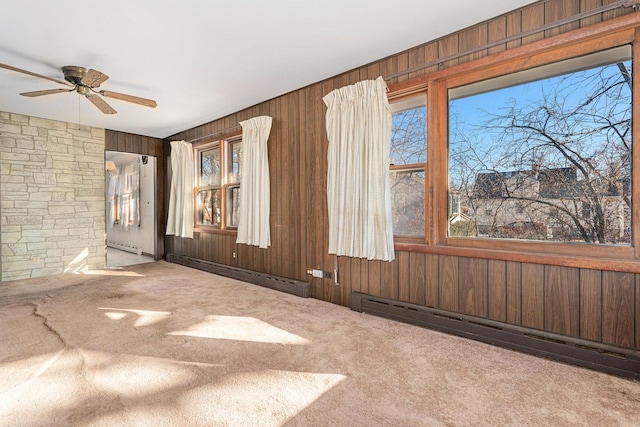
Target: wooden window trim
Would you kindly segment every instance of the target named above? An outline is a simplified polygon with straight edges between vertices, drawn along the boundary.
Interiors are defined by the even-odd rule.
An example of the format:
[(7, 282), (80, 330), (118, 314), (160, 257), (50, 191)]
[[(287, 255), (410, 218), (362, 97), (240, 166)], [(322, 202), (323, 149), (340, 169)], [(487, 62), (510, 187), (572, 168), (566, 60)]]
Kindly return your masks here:
[(225, 209), (224, 211), (225, 217), (225, 230), (231, 230), (235, 233), (237, 233), (237, 226), (232, 226), (227, 223), (231, 221), (231, 216), (232, 206), (227, 206), (227, 204), (230, 200), (230, 189), (234, 187), (241, 187), (239, 180), (233, 181), (230, 180), (233, 157), (233, 145), (237, 143), (241, 143), (241, 133), (236, 135), (225, 138), (225, 160), (226, 164), (225, 177), (223, 185)]
[(194, 144), (193, 149), (196, 154), (194, 157), (194, 162), (196, 162), (197, 166), (194, 179), (196, 183), (194, 187), (193, 199), (194, 201), (194, 233), (203, 230), (223, 230), (222, 217), (219, 225), (198, 224), (198, 212), (197, 208), (198, 204), (198, 191), (205, 189), (217, 189), (220, 195), (220, 208), (223, 213), (223, 211), (221, 192), (222, 190), (220, 185), (209, 186), (201, 186), (200, 180), (202, 175), (201, 168), (201, 159), (200, 157), (204, 151), (217, 147), (221, 170), (220, 171), (220, 176), (222, 173), (223, 165), (222, 167), (223, 139), (217, 139), (213, 141), (204, 141), (198, 144)]
[[(393, 165), (388, 166), (390, 171), (424, 171), (425, 177), (425, 195), (424, 199), (425, 225), (424, 236), (393, 235), (394, 243), (415, 244), (427, 244), (431, 241), (430, 236), (430, 217), (428, 214), (429, 198), (428, 193), (430, 176), (428, 172), (429, 162), (429, 156), (428, 152), (429, 142), (429, 128), (427, 124), (427, 141), (425, 142), (427, 150), (426, 162), (420, 163)], [(422, 87), (412, 88), (410, 90), (394, 92), (388, 91), (388, 100), (394, 103), (420, 96), (424, 97), (425, 105), (427, 113), (427, 122), (428, 124), (429, 107), (426, 86)]]
[(426, 162), (424, 163), (417, 163), (402, 165), (391, 165), (389, 168), (390, 171), (412, 171), (425, 170), (426, 168)]
[[(218, 146), (221, 165), (220, 177), (222, 181), (219, 186), (209, 186), (220, 190), (220, 204), (221, 214), (220, 225), (206, 225), (197, 223), (197, 210), (194, 208), (194, 233), (206, 233), (224, 235), (237, 235), (237, 227), (231, 227), (227, 225), (228, 220), (227, 203), (227, 199), (226, 192), (230, 186), (237, 186), (238, 182), (230, 183), (228, 181), (229, 165), (227, 164), (230, 160), (230, 144), (242, 137), (242, 133), (240, 129), (237, 131), (221, 135), (213, 139), (207, 139), (193, 143), (192, 150), (199, 155), (204, 150), (210, 147)], [(197, 207), (197, 190), (208, 187), (195, 185), (193, 195), (194, 207)], [(197, 184), (199, 184), (200, 174), (200, 166), (198, 166), (194, 178)], [(199, 157), (194, 156), (194, 161), (199, 165), (200, 161)]]
[[(427, 141), (427, 154), (428, 162), (425, 194), (427, 233), (423, 242), (396, 241), (395, 249), (401, 251), (418, 252), (563, 266), (640, 273), (640, 170), (632, 170), (632, 235), (631, 246), (605, 246), (556, 242), (544, 242), (452, 237), (447, 236), (447, 212), (442, 207), (448, 204), (448, 99), (448, 88), (466, 84), (609, 48), (626, 44), (633, 44), (633, 70), (640, 70), (640, 14), (631, 14), (468, 62), (418, 78), (389, 86), (389, 99), (397, 100), (427, 90)], [(636, 142), (640, 134), (640, 120), (634, 120), (632, 160), (635, 165), (640, 164), (640, 148)], [(634, 111), (640, 100), (640, 84), (634, 84), (633, 91)]]

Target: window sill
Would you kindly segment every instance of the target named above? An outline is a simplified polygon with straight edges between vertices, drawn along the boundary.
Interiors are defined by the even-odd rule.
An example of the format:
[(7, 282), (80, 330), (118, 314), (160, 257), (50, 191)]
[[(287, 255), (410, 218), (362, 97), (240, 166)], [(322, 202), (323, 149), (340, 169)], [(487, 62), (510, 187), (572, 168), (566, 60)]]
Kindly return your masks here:
[[(395, 250), (400, 251), (415, 252), (449, 256), (453, 256), (526, 263), (562, 266), (567, 267), (582, 268), (633, 273), (640, 273), (640, 260), (633, 258), (633, 248), (629, 247), (619, 248), (592, 248), (596, 249), (621, 249), (620, 257), (616, 257), (611, 253), (607, 256), (596, 254), (590, 256), (573, 254), (550, 253), (549, 251), (544, 251), (539, 247), (534, 250), (515, 250), (503, 248), (472, 247), (459, 245), (457, 246), (445, 243), (436, 245), (429, 245), (422, 243), (413, 243), (395, 242)], [(591, 247), (584, 247), (583, 252), (592, 249)]]
[(216, 227), (202, 226), (198, 226), (194, 228), (194, 233), (205, 233), (212, 234), (227, 235), (236, 236), (237, 234), (237, 229), (224, 229), (224, 230)]
[(426, 241), (424, 236), (406, 236), (394, 235), (394, 243), (397, 244), (426, 244)]

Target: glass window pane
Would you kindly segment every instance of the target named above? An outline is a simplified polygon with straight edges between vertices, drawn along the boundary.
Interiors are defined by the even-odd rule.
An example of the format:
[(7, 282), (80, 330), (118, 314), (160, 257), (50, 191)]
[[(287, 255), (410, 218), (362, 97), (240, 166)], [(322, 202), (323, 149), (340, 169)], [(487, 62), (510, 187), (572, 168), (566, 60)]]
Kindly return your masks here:
[(393, 113), (390, 150), (390, 163), (393, 165), (401, 165), (422, 163), (426, 162), (426, 134), (427, 130), (426, 115), (426, 108), (423, 96), (395, 103), (391, 105)]
[(399, 171), (395, 170), (390, 172), (391, 199), (394, 235), (403, 236), (413, 236), (420, 237), (425, 235), (425, 174), (424, 170), (412, 171)]
[(235, 186), (230, 188), (229, 189), (229, 202), (228, 206), (230, 206), (229, 217), (229, 227), (236, 227), (238, 226), (240, 198), (240, 186)]
[(240, 182), (240, 177), (241, 151), (241, 141), (239, 141), (229, 144), (230, 148), (229, 175), (229, 183), (236, 183)]
[(219, 189), (202, 189), (197, 191), (197, 225), (209, 225), (220, 226), (220, 193)]
[(215, 147), (201, 152), (200, 157), (200, 186), (220, 185), (220, 151), (218, 147)]
[(450, 91), (449, 112), (449, 236), (480, 237), (630, 245), (631, 189), (632, 104), (630, 47), (626, 46), (606, 51), (500, 78)]

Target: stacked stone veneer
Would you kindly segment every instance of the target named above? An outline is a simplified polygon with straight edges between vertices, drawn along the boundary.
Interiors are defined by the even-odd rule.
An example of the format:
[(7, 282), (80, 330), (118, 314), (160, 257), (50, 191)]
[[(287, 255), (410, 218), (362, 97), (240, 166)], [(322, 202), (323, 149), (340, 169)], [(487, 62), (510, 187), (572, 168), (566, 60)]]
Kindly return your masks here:
[(0, 239), (1, 252), (0, 265), (1, 280), (10, 280), (105, 268), (105, 189), (104, 166), (105, 132), (101, 129), (4, 112), (0, 112)]

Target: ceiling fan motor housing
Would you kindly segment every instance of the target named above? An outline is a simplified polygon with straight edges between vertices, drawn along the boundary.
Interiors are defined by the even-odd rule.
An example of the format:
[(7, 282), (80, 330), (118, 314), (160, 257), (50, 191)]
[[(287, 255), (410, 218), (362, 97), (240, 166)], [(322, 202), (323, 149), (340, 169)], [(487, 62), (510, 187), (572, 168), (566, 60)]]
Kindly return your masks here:
[(75, 85), (82, 85), (81, 79), (87, 74), (87, 69), (82, 67), (76, 66), (63, 66), (62, 69), (64, 76), (65, 80)]

